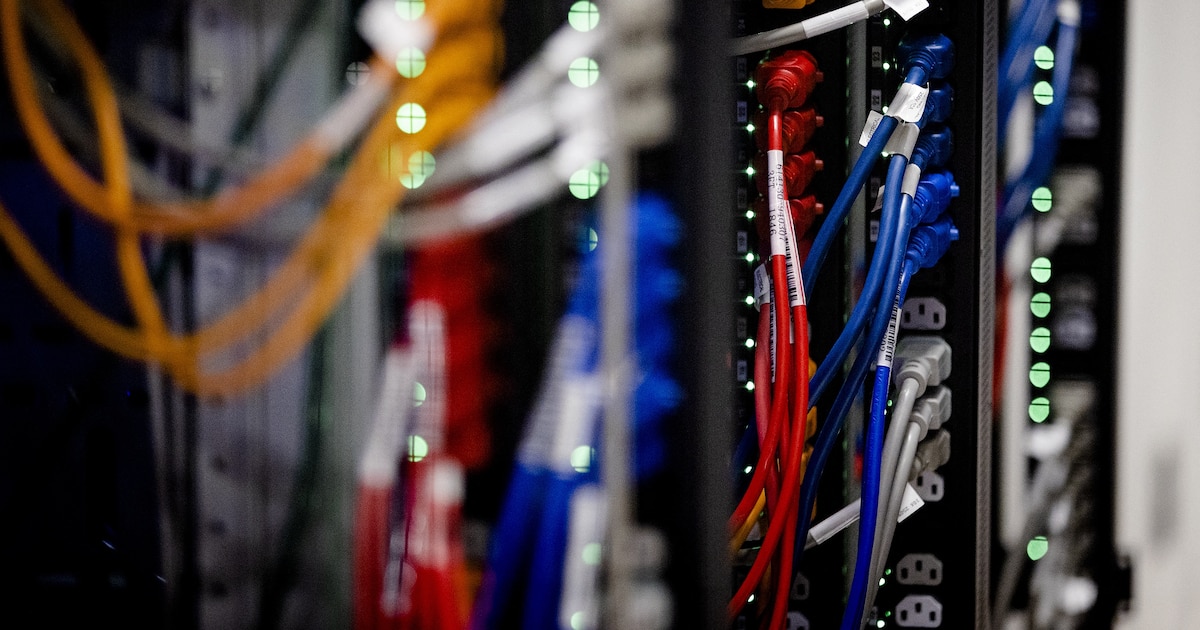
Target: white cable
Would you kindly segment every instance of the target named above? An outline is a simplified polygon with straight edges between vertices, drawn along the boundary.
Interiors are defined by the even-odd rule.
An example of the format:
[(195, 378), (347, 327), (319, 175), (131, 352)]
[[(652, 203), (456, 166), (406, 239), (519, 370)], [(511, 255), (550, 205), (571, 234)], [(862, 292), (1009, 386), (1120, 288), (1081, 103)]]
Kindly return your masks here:
[(568, 26), (563, 26), (548, 38), (537, 55), (524, 66), (517, 75), (508, 80), (487, 109), (478, 116), (469, 128), (469, 133), (492, 122), (502, 115), (523, 104), (543, 98), (561, 78), (565, 76), (572, 61), (578, 58), (595, 56), (604, 38), (604, 29), (600, 28), (587, 32), (579, 32)]
[(595, 125), (602, 117), (602, 109), (609, 93), (601, 82), (585, 90), (569, 85), (560, 86), (551, 97), (524, 104), (477, 127), (456, 143), (438, 152), (436, 170), (411, 197), (416, 200), (427, 198), (444, 189), (469, 180), (491, 176), (545, 149), (561, 134), (568, 134), (583, 127)]
[(394, 245), (411, 245), (479, 232), (511, 221), (525, 212), (562, 194), (565, 185), (573, 172), (605, 154), (605, 139), (597, 130), (582, 130), (565, 140), (549, 155), (479, 187), (450, 203), (407, 210), (394, 217), (385, 242)]
[(861, 0), (850, 5), (783, 27), (751, 35), (732, 39), (731, 55), (744, 55), (798, 42), (857, 23), (883, 11), (886, 7), (884, 0)]

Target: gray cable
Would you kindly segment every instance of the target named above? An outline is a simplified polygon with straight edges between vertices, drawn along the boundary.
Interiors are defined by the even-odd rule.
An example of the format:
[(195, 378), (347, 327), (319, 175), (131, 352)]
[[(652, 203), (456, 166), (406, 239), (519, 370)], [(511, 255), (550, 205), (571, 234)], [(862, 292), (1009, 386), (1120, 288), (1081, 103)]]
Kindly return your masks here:
[(868, 583), (866, 610), (869, 610), (875, 599), (883, 569), (888, 557), (898, 523), (898, 518), (905, 488), (909, 480), (908, 472), (912, 469), (917, 449), (921, 439), (921, 426), (914, 422), (909, 422), (904, 437), (897, 464), (887, 498), (886, 510), (881, 513), (885, 516), (876, 532), (876, 540), (873, 550), (871, 579)]
[[(888, 506), (890, 490), (893, 484), (893, 478), (900, 477), (907, 481), (907, 469), (898, 469), (897, 467), (910, 418), (921, 386), (917, 379), (904, 379), (897, 395), (891, 416), (891, 421), (885, 441), (882, 456), (878, 506)], [(885, 522), (895, 518), (895, 513), (881, 508), (877, 514), (871, 576), (876, 576), (870, 583), (876, 583), (883, 564), (886, 560), (886, 555), (880, 558), (879, 553), (882, 529)], [(869, 596), (867, 600), (868, 609), (873, 598)]]

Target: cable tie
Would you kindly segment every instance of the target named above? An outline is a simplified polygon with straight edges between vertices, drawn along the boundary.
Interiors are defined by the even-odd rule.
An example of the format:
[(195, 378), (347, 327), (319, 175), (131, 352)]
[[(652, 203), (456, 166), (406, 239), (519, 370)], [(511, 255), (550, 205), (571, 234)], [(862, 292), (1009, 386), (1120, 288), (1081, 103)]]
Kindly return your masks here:
[(910, 197), (915, 197), (922, 173), (921, 167), (913, 163), (909, 163), (906, 169), (902, 185), (901, 193)]
[(911, 158), (912, 153), (915, 147), (920, 133), (920, 129), (915, 123), (905, 122), (899, 125), (884, 148), (884, 152), (891, 154), (897, 154), (902, 155), (907, 159)]

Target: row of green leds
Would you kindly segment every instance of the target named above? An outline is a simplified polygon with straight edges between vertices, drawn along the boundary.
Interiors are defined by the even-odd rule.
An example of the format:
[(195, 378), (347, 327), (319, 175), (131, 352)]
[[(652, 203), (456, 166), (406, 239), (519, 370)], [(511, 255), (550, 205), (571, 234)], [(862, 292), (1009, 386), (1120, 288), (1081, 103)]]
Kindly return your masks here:
[[(1038, 325), (1031, 330), (1029, 342), (1031, 350), (1039, 356), (1047, 352), (1051, 344), (1051, 333), (1048, 327)], [(1030, 268), (1031, 279), (1040, 287), (1048, 283), (1052, 275), (1052, 263), (1047, 257), (1039, 257), (1032, 261)], [(1037, 291), (1031, 296), (1030, 307), (1033, 316), (1039, 320), (1045, 320), (1051, 312), (1051, 297), (1046, 291)], [(1030, 401), (1028, 412), (1029, 418), (1036, 423), (1043, 423), (1048, 419), (1051, 411), (1049, 399), (1044, 396), (1037, 396)], [(1029, 378), (1032, 385), (1037, 388), (1044, 388), (1051, 379), (1051, 367), (1046, 361), (1036, 361), (1030, 366)], [(1051, 188), (1043, 186), (1036, 189), (1032, 194), (1031, 203), (1036, 212), (1044, 214), (1052, 211), (1053, 197)], [(1035, 83), (1032, 89), (1032, 95), (1037, 105), (1044, 106), (1053, 103), (1054, 91), (1050, 83), (1043, 80)], [(1047, 554), (1049, 546), (1047, 537), (1038, 535), (1027, 543), (1026, 551), (1030, 560), (1037, 561)], [(1054, 67), (1054, 51), (1046, 45), (1035, 50), (1034, 62), (1038, 69), (1048, 71)]]

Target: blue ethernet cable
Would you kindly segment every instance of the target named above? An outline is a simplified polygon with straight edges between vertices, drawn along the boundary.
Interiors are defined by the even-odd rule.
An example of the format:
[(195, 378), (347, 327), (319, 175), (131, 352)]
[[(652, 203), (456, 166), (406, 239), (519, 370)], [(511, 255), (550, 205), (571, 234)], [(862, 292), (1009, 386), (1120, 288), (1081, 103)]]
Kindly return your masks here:
[[(943, 215), (951, 200), (958, 195), (958, 187), (950, 173), (934, 172), (923, 177), (914, 196), (900, 195), (901, 228), (907, 230), (912, 224), (921, 223), (908, 240), (907, 247), (901, 239), (897, 246), (905, 253), (891, 259), (895, 265), (898, 258), (915, 260), (923, 267), (931, 266), (937, 262), (949, 247), (949, 243), (959, 237), (949, 218)], [(860, 345), (860, 351), (845, 383), (831, 407), (828, 418), (822, 425), (817, 435), (801, 489), (801, 507), (797, 528), (797, 540), (807, 540), (818, 484), (826, 462), (834, 449), (846, 415), (856, 397), (869, 368), (871, 350), (877, 348), (890, 319), (891, 311), (885, 308), (878, 308), (867, 336)], [(896, 286), (903, 268), (889, 266), (888, 286)], [(794, 567), (799, 566), (804, 545), (797, 545)]]
[[(886, 252), (878, 251), (869, 268), (863, 291), (839, 337), (819, 366), (811, 381), (810, 390), (810, 400), (817, 400), (828, 386), (866, 327), (882, 289), (883, 273), (886, 268)], [(940, 125), (949, 116), (953, 99), (953, 90), (948, 86), (931, 86), (925, 117), (917, 124), (922, 130), (909, 162), (924, 171), (943, 166), (953, 151), (953, 138), (950, 130)], [(884, 213), (878, 243), (890, 243), (889, 219), (895, 218), (894, 213)], [(904, 176), (904, 168), (892, 172), (894, 164), (889, 164), (887, 184), (899, 186)], [(927, 130), (922, 126), (929, 123), (937, 124), (935, 128)], [(905, 156), (897, 155), (891, 158), (893, 163)]]
[[(890, 366), (880, 360), (877, 368), (870, 413), (866, 427), (858, 552), (848, 604), (842, 620), (842, 630), (858, 630), (865, 602), (866, 583), (870, 568), (878, 505), (884, 433), (884, 410), (886, 404)], [(902, 215), (902, 240), (897, 238), (896, 249), (888, 265), (888, 287), (896, 287), (903, 275), (909, 226), (913, 216), (900, 208), (904, 205), (911, 206), (911, 198), (901, 192), (901, 185), (885, 186), (883, 205), (884, 212)], [(899, 308), (902, 298), (899, 293), (881, 295), (877, 310), (887, 313), (889, 331), (892, 324), (894, 309)], [(893, 170), (897, 170), (901, 181), (908, 161), (898, 154), (893, 160), (889, 173), (889, 181)], [(884, 334), (879, 355), (892, 355), (895, 337)], [(862, 383), (860, 379), (854, 382), (854, 387), (861, 388)]]
[[(848, 376), (830, 409), (828, 416), (818, 432), (801, 487), (801, 504), (797, 528), (797, 540), (803, 541), (807, 539), (821, 474), (830, 455), (836, 448), (837, 438), (849, 409), (858, 395), (873, 358), (869, 350), (858, 353)], [(906, 195), (900, 195), (899, 222), (892, 249), (901, 253), (890, 257), (885, 286), (896, 286), (901, 272), (905, 249), (912, 220), (911, 198)], [(891, 318), (891, 311), (884, 307), (877, 308), (863, 342), (866, 349), (876, 348), (886, 329)], [(799, 567), (805, 544), (796, 544), (794, 566)]]
[[(898, 228), (898, 215), (894, 212), (889, 212), (886, 205), (881, 218), (880, 229), (876, 250), (865, 281), (863, 290), (835, 344), (820, 363), (810, 382), (809, 401), (817, 401), (840, 369), (851, 349), (861, 336), (874, 311), (875, 304), (879, 301), (887, 270), (887, 262), (895, 253), (892, 247)], [(907, 162), (903, 155), (896, 155), (891, 158), (885, 189), (893, 188), (898, 191), (902, 182)]]
[(1060, 16), (1055, 51), (1055, 64), (1051, 79), (1053, 99), (1045, 108), (1035, 123), (1034, 148), (1028, 162), (1017, 178), (1005, 187), (1001, 212), (997, 226), (997, 239), (998, 251), (1004, 252), (1008, 241), (1020, 220), (1028, 214), (1033, 190), (1044, 183), (1052, 172), (1066, 108), (1070, 80), (1073, 68), (1079, 26), (1077, 16)]
[[(824, 219), (804, 264), (805, 293), (810, 295), (828, 252), (848, 213), (880, 155), (898, 124), (894, 116), (884, 116), (851, 171), (844, 186)], [(904, 84), (925, 85), (928, 81), (944, 79), (948, 76), (955, 62), (955, 50), (952, 42), (943, 35), (930, 35), (903, 41), (899, 47), (899, 56), (904, 60), (905, 74)], [(940, 105), (941, 99), (934, 99), (933, 103)], [(927, 100), (927, 110), (931, 106)]]
[[(829, 249), (846, 218), (851, 206), (857, 198), (876, 162), (899, 123), (894, 116), (884, 116), (851, 171), (844, 186), (824, 219), (804, 264), (805, 293), (811, 295), (815, 280), (819, 273)], [(954, 45), (945, 35), (922, 36), (900, 44), (900, 56), (905, 59), (905, 84), (924, 85), (931, 79), (945, 79), (954, 65)], [(940, 105), (941, 99), (934, 99), (933, 103)]]

